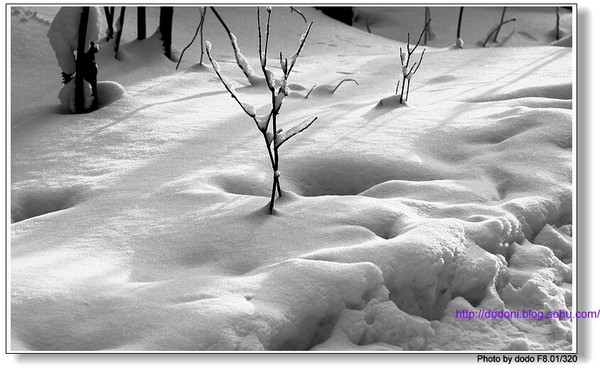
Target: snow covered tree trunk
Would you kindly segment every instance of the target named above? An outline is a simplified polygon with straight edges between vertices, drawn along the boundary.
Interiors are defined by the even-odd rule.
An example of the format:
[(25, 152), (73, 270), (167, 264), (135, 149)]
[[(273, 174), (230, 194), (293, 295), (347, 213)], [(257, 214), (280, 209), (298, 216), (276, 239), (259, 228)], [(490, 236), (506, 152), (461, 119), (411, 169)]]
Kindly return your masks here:
[(144, 7), (138, 7), (137, 10), (137, 38), (138, 40), (142, 40), (146, 38), (146, 8)]
[(85, 54), (86, 38), (87, 25), (89, 16), (90, 7), (83, 7), (82, 9), (81, 18), (79, 26), (76, 68), (75, 81), (75, 112), (80, 113), (84, 112), (84, 104), (85, 102), (84, 97), (83, 86), (84, 78), (83, 80), (84, 68), (83, 62), (84, 58), (83, 55)]
[(160, 7), (160, 14), (159, 27), (163, 44), (164, 51), (167, 58), (171, 58), (172, 32), (173, 7)]

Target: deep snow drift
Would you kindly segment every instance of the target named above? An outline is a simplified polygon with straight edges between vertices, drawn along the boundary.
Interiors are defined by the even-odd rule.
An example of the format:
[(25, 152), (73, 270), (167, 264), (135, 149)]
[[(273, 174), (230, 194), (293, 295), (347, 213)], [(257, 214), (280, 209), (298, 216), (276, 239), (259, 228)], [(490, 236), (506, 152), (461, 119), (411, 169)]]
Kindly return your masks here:
[[(281, 149), (281, 183), (284, 193), (272, 217), (264, 211), (270, 195), (271, 171), (260, 133), (227, 92), (208, 63), (198, 65), (200, 41), (187, 51), (179, 70), (163, 55), (157, 35), (135, 42), (135, 16), (128, 17), (117, 61), (111, 42), (101, 45), (97, 58), (105, 93), (98, 111), (81, 115), (67, 114), (57, 100), (61, 71), (45, 36), (57, 8), (13, 8), (11, 22), (11, 216), (10, 236), (11, 350), (195, 351), (200, 350), (508, 350), (571, 351), (574, 339), (572, 320), (521, 318), (459, 318), (456, 311), (503, 310), (554, 311), (572, 309), (572, 285), (573, 55), (571, 48), (552, 46), (452, 50), (428, 48), (423, 63), (413, 81), (408, 106), (379, 105), (380, 100), (392, 96), (400, 72), (399, 43), (336, 23), (311, 8), (300, 9), (315, 25), (290, 80), (293, 86), (278, 119), (286, 130), (313, 115), (320, 119)], [(223, 74), (232, 80), (241, 99), (266, 114), (271, 103), (265, 85), (250, 86), (237, 66), (226, 33), (210, 12), (204, 30)], [(274, 8), (270, 53), (291, 56), (306, 25), (290, 8)], [(232, 29), (246, 58), (258, 70), (255, 8), (221, 8), (220, 13)], [(174, 45), (180, 51), (190, 40), (201, 15), (196, 8), (175, 8)], [(148, 8), (148, 30), (157, 25), (158, 9)], [(354, 78), (359, 84), (345, 83), (333, 94), (329, 91), (343, 78)], [(271, 58), (268, 65), (278, 69), (279, 59)]]

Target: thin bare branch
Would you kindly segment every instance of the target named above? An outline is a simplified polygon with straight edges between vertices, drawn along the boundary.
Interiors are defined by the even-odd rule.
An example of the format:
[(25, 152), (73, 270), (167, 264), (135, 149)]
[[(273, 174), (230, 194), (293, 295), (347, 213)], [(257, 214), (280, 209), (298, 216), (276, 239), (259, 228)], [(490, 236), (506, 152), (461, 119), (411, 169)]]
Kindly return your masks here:
[(267, 12), (268, 14), (266, 26), (266, 32), (265, 41), (264, 54), (265, 64), (267, 60), (268, 50), (268, 46), (270, 31), (271, 10), (271, 8), (269, 7), (267, 7)]
[(508, 23), (515, 21), (516, 21), (516, 18), (511, 18), (511, 19), (504, 21), (496, 26), (488, 35), (484, 41), (482, 45), (482, 47), (486, 47), (486, 46), (492, 35), (496, 34), (496, 37), (499, 32), (501, 26)]
[(308, 128), (316, 121), (318, 117), (311, 119), (313, 120), (308, 119), (294, 127), (284, 133), (278, 133), (275, 138), (275, 149), (277, 150), (281, 145), (294, 136), (302, 132)]
[(306, 32), (301, 36), (301, 40), (297, 51), (296, 52), (292, 57), (292, 59), (287, 73), (285, 76), (285, 80), (290, 75), (292, 70), (296, 63), (298, 57), (305, 44), (310, 31), (313, 24), (313, 22), (311, 22), (307, 28)]
[(461, 28), (462, 19), (463, 15), (464, 7), (460, 7), (459, 14), (457, 29), (457, 37), (455, 38), (459, 39), (460, 38)]
[[(199, 32), (203, 25), (206, 11), (205, 7), (204, 10), (202, 14), (201, 13), (201, 18), (198, 26), (192, 39), (188, 45), (184, 48), (179, 58), (178, 62), (176, 66), (176, 70), (177, 70), (186, 51), (192, 45), (196, 38)], [(203, 47), (200, 48), (203, 50)]]
[(306, 93), (305, 99), (307, 99), (316, 86), (316, 84), (312, 86), (312, 87), (307, 94)]
[(417, 71), (421, 64), (424, 54), (426, 50), (424, 49), (421, 54), (421, 56), (418, 63), (413, 64), (408, 74), (409, 75), (407, 78), (408, 80), (407, 84), (405, 101), (408, 102), (408, 98), (410, 87), (410, 85), (412, 78)]
[(410, 44), (408, 43), (407, 42), (408, 56), (410, 59), (410, 54), (411, 56), (419, 45), (423, 36), (427, 29), (431, 21), (431, 19), (429, 19), (426, 23), (417, 41), (412, 50), (410, 50)]
[(257, 7), (257, 18), (258, 38), (258, 42), (259, 60), (262, 68), (266, 63), (266, 60), (263, 60), (262, 45), (262, 35), (261, 24), (260, 11), (260, 7)]
[(556, 40), (559, 40), (560, 38), (560, 16), (559, 7), (556, 7), (556, 35), (555, 33)]
[(420, 66), (425, 52), (426, 50), (427, 49), (423, 49), (423, 50), (420, 57), (419, 61), (413, 73), (413, 75), (414, 75)]
[(217, 75), (226, 89), (246, 114), (252, 118), (257, 126), (258, 129), (262, 131), (261, 125), (256, 116), (256, 113), (250, 105), (241, 101), (240, 101), (234, 88), (231, 81), (222, 76), (219, 65), (212, 57), (210, 53), (211, 46), (208, 41), (205, 50), (207, 55)]
[(308, 23), (306, 18), (303, 13), (298, 10), (294, 7), (289, 7), (291, 8), (291, 12), (294, 12), (300, 15), (306, 24), (307, 23)]
[[(501, 16), (500, 22), (500, 26), (495, 33), (494, 37), (493, 42), (497, 42), (497, 38), (499, 34), (500, 28), (504, 21), (505, 16), (507, 8), (508, 7), (503, 7), (503, 10)], [(484, 46), (485, 48), (485, 45)]]
[(340, 81), (336, 86), (331, 93), (333, 94), (339, 87), (342, 83), (347, 82), (353, 82), (357, 85), (359, 85), (357, 81), (353, 79), (349, 78), (348, 78)]

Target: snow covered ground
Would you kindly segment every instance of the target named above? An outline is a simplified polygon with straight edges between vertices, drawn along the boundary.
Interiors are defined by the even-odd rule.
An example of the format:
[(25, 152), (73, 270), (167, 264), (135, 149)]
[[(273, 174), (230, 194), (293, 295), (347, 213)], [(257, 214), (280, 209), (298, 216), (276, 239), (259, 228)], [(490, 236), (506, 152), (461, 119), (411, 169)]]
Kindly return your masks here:
[[(314, 25), (289, 82), (295, 83), (277, 119), (285, 130), (310, 117), (318, 116), (316, 123), (281, 147), (281, 185), (284, 196), (276, 201), (274, 216), (266, 213), (273, 175), (261, 135), (225, 89), (207, 61), (199, 66), (200, 41), (187, 51), (179, 69), (163, 55), (158, 37), (135, 41), (135, 10), (129, 7), (118, 60), (110, 43), (101, 45), (98, 56), (101, 109), (84, 115), (68, 114), (58, 101), (60, 70), (46, 36), (57, 7), (11, 7), (10, 172), (10, 351), (204, 351), (208, 350), (417, 351), (572, 351), (576, 345), (573, 321), (553, 318), (461, 318), (457, 312), (536, 310), (544, 312), (574, 309), (573, 264), (576, 247), (573, 237), (574, 108), (573, 104), (574, 54), (571, 47), (548, 45), (553, 23), (548, 10), (517, 12), (518, 21), (504, 26), (498, 47), (476, 47), (500, 16), (494, 7), (486, 30), (468, 26), (469, 17), (463, 19), (465, 50), (455, 50), (450, 21), (431, 23), (436, 34), (412, 83), (408, 106), (379, 103), (393, 94), (400, 74), (399, 47), (405, 44), (335, 22), (312, 8), (299, 8)], [(267, 114), (271, 100), (266, 86), (251, 86), (237, 67), (226, 32), (209, 10), (204, 30), (223, 74), (233, 81), (241, 99)], [(287, 8), (274, 7), (269, 55), (292, 56), (307, 25)], [(257, 53), (256, 8), (218, 8), (254, 69), (260, 70)], [(180, 51), (190, 41), (201, 14), (195, 7), (177, 7), (174, 16), (174, 47)], [(361, 14), (380, 19), (370, 22), (371, 31), (390, 29), (378, 9), (361, 9)], [(416, 38), (423, 21), (420, 7), (418, 22), (395, 31)], [(158, 9), (148, 8), (148, 31), (158, 25)], [(572, 33), (572, 18), (563, 12), (562, 36)], [(343, 78), (354, 78), (359, 84), (345, 83), (332, 95), (331, 90)], [(270, 57), (268, 65), (278, 72), (279, 60)], [(513, 47), (526, 38), (525, 47)]]

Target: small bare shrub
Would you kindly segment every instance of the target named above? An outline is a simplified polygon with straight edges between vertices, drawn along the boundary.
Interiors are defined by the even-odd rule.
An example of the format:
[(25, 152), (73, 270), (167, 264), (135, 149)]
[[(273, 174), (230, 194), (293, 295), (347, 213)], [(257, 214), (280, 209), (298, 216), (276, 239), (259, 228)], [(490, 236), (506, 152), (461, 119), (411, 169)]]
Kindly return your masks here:
[[(216, 11), (212, 9), (227, 30), (233, 47), (237, 63), (247, 77), (251, 84), (266, 83), (271, 95), (271, 111), (265, 115), (258, 115), (254, 106), (241, 101), (236, 92), (232, 82), (222, 75), (219, 64), (214, 60), (211, 54), (211, 44), (208, 40), (205, 45), (205, 51), (217, 75), (227, 90), (247, 115), (252, 118), (257, 128), (261, 132), (270, 160), (273, 172), (273, 181), (268, 213), (273, 214), (276, 191), (281, 198), (279, 162), (279, 149), (281, 145), (297, 134), (307, 129), (318, 117), (310, 118), (284, 132), (283, 130), (277, 127), (277, 117), (280, 111), (283, 101), (289, 94), (288, 79), (304, 46), (313, 23), (309, 24), (307, 30), (301, 37), (298, 49), (290, 58), (284, 58), (280, 51), (279, 56), (280, 65), (282, 72), (282, 77), (277, 81), (273, 72), (267, 67), (268, 47), (270, 32), (271, 8), (267, 7), (268, 18), (266, 23), (265, 42), (263, 47), (260, 12), (260, 7), (257, 11), (257, 17), (259, 41), (258, 52), (264, 79), (256, 75), (240, 51), (235, 38)], [(271, 124), (271, 129), (269, 132), (269, 124)]]
[[(424, 48), (422, 52), (418, 63), (416, 62), (409, 68), (411, 57), (419, 45), (423, 36), (428, 28), (431, 18), (426, 23), (415, 45), (411, 50), (410, 43), (410, 33), (408, 34), (407, 47), (407, 53), (404, 53), (400, 46), (400, 55), (402, 71), (402, 81), (400, 93), (400, 104), (407, 102), (411, 79), (417, 71), (421, 64), (425, 52)], [(398, 90), (400, 86), (400, 81), (397, 81), (396, 90), (395, 94), (398, 95)]]

